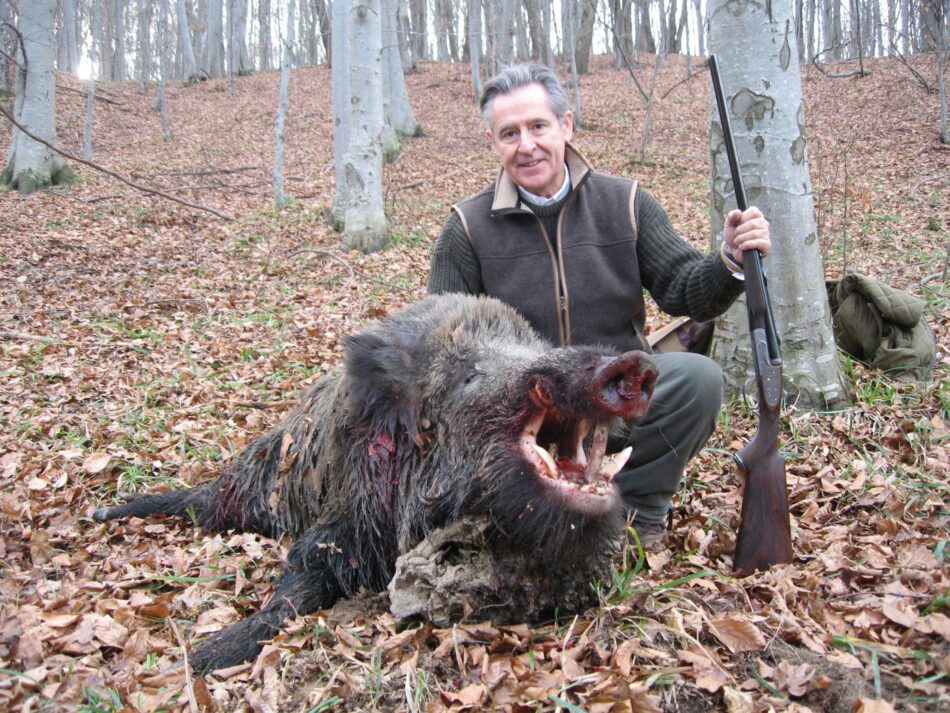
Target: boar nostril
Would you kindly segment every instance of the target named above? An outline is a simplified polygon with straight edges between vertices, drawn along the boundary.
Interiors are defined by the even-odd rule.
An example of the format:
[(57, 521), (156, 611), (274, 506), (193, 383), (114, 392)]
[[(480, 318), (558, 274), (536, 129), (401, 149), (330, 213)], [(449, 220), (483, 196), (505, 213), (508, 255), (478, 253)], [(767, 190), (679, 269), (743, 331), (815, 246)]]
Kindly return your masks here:
[(645, 412), (654, 391), (657, 375), (653, 360), (649, 355), (639, 352), (628, 352), (617, 357), (602, 360), (595, 372), (591, 385), (591, 393), (596, 402), (608, 411), (624, 418), (638, 417)]

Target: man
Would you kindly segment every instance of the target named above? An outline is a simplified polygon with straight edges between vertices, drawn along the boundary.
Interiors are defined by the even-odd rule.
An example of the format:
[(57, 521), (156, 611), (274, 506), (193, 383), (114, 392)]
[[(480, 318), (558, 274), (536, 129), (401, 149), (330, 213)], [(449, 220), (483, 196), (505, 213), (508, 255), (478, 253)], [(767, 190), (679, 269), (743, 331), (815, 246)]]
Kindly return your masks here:
[[(461, 292), (492, 295), (517, 308), (541, 334), (556, 344), (608, 344), (624, 350), (649, 348), (644, 338), (644, 288), (668, 315), (687, 315), (702, 322), (722, 314), (742, 291), (742, 252), (756, 248), (766, 255), (770, 248), (769, 225), (757, 207), (727, 215), (722, 251), (703, 255), (678, 236), (660, 205), (634, 181), (597, 173), (569, 143), (574, 131), (569, 100), (558, 78), (546, 66), (523, 64), (510, 67), (485, 84), (480, 103), (487, 125), (486, 137), (502, 165), (495, 183), (454, 207), (434, 248), (428, 293)], [(658, 355), (659, 379), (649, 414), (631, 428), (628, 441), (634, 452), (623, 470), (615, 477), (642, 543), (649, 547), (662, 539), (664, 521), (686, 465), (712, 434), (722, 399), (723, 379), (718, 365), (700, 354), (675, 353)]]

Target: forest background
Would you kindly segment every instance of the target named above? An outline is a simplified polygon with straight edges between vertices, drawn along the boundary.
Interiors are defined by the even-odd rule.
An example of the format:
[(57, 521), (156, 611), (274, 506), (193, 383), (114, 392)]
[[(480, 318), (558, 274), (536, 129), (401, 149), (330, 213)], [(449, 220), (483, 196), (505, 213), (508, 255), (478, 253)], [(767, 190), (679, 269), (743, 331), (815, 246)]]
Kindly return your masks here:
[[(799, 18), (810, 167), (825, 273), (830, 280), (851, 271), (871, 275), (920, 298), (939, 344), (934, 380), (925, 386), (894, 381), (841, 355), (853, 389), (851, 405), (831, 413), (788, 409), (783, 424), (797, 562), (740, 581), (728, 577), (741, 486), (730, 459), (755, 429), (751, 407), (740, 397), (729, 403), (711, 446), (700, 455), (679, 495), (669, 550), (621, 562), (596, 611), (542, 625), (498, 627), (468, 621), (450, 630), (394, 622), (381, 598), (367, 596), (295, 622), (255, 663), (224, 677), (189, 680), (174, 668), (183, 646), (258, 607), (288, 545), (246, 535), (207, 537), (182, 524), (153, 520), (100, 526), (88, 514), (116, 494), (210, 479), (227, 457), (282, 416), (300, 390), (340, 363), (342, 336), (424, 293), (430, 251), (451, 203), (480, 189), (496, 171), (474, 106), (471, 53), (465, 62), (467, 3), (403, 3), (409, 37), (426, 39), (403, 66), (410, 105), (423, 133), (403, 140), (380, 178), (390, 241), (380, 253), (347, 252), (328, 220), (335, 200), (331, 75), (319, 1), (299, 3), (286, 112), (283, 209), (274, 207), (275, 123), (281, 91), (278, 2), (182, 2), (197, 64), (207, 62), (208, 11), (221, 6), (224, 29), (246, 9), (245, 65), (231, 29), (221, 31), (221, 67), (189, 83), (173, 4), (103, 0), (91, 130), (92, 162), (116, 175), (73, 161), (80, 184), (0, 197), (0, 695), (8, 709), (433, 710), (939, 710), (948, 693), (947, 528), (947, 266), (949, 155), (941, 140), (940, 40), (910, 4), (802, 3)], [(694, 4), (600, 3), (591, 19), (594, 55), (564, 42), (562, 5), (553, 5), (548, 45), (531, 39), (531, 9), (546, 3), (510, 4), (510, 57), (547, 58), (576, 89), (584, 117), (576, 143), (600, 170), (639, 178), (669, 211), (676, 227), (699, 247), (709, 244), (709, 91), (702, 55)], [(57, 137), (61, 149), (81, 157), (87, 131), (89, 81), (81, 80), (95, 6), (62, 0), (56, 14)], [(502, 56), (493, 36), (499, 2), (483, 5), (482, 78)], [(64, 39), (68, 6), (76, 13), (76, 64)], [(154, 44), (162, 16), (167, 21), (165, 78)], [(425, 33), (413, 32), (413, 8), (426, 7)], [(16, 25), (17, 4), (2, 2), (3, 16)], [(15, 77), (14, 51), (4, 54), (8, 78)], [(585, 4), (571, 18), (581, 39)], [(155, 101), (162, 79), (166, 127)]]

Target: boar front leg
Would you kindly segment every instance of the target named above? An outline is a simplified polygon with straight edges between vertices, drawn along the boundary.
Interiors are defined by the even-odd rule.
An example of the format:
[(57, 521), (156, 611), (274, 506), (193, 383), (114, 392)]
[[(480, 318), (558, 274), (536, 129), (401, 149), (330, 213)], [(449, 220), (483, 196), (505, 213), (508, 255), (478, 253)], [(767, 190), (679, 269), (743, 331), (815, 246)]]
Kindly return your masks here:
[(335, 573), (335, 558), (342, 557), (342, 553), (328, 549), (311, 552), (304, 557), (295, 552), (302, 544), (325, 539), (311, 531), (292, 546), (289, 559), (292, 567), (277, 579), (275, 593), (261, 610), (245, 619), (218, 632), (197, 646), (190, 658), (193, 670), (198, 674), (239, 664), (255, 658), (262, 648), (262, 642), (271, 639), (288, 619), (332, 606), (343, 593), (343, 589)]

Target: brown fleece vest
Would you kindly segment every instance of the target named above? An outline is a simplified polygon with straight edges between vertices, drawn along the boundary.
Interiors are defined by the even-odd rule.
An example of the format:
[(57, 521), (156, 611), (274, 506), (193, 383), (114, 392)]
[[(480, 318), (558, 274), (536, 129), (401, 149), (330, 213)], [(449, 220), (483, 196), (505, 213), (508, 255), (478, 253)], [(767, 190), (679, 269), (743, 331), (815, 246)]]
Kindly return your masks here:
[(607, 344), (623, 351), (634, 349), (649, 350), (643, 337), (645, 307), (636, 251), (636, 225), (634, 215), (635, 181), (586, 172), (580, 175), (559, 214), (557, 235), (550, 241), (540, 219), (522, 203), (492, 210), (496, 183), (456, 206), (481, 267), (481, 278), (486, 293), (517, 308), (542, 335), (558, 345)]

